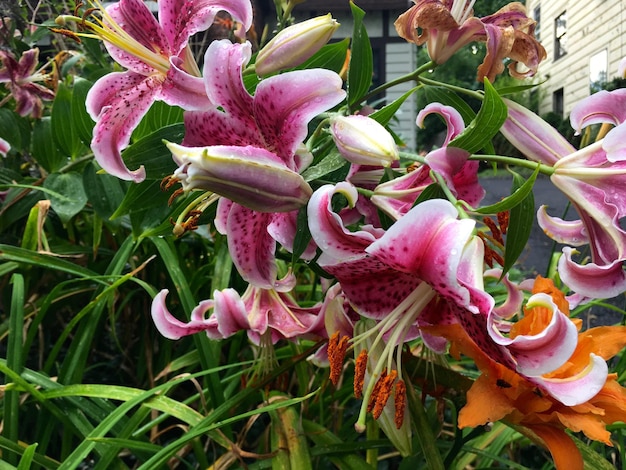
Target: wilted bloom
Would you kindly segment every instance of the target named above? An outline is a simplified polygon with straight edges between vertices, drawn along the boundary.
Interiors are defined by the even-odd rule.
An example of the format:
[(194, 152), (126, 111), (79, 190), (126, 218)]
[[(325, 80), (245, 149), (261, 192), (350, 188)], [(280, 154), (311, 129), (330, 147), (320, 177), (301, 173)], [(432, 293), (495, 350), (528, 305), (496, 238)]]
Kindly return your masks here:
[(260, 50), (255, 61), (255, 71), (260, 77), (298, 66), (312, 56), (323, 46), (328, 42), (334, 32), (340, 25), (330, 14), (310, 19), (283, 29)]
[[(397, 19), (395, 25), (399, 35), (408, 41), (415, 42), (418, 46), (426, 43), (430, 58), (438, 64), (443, 64), (461, 48), (472, 42), (478, 41), (486, 43), (487, 51), (486, 57), (478, 69), (478, 80), (482, 81), (485, 77), (492, 81), (504, 70), (503, 59), (507, 57), (513, 60), (509, 67), (510, 74), (518, 78), (532, 76), (536, 73), (539, 63), (546, 58), (546, 51), (534, 37), (535, 21), (526, 16), (525, 8), (520, 2), (509, 3), (492, 15), (481, 18), (474, 17), (472, 7), (475, 0), (412, 0), (416, 4)], [(517, 68), (518, 63), (522, 63), (528, 70), (521, 73)]]
[[(453, 355), (464, 354), (472, 358), (482, 373), (467, 393), (467, 405), (459, 412), (459, 427), (474, 427), (501, 420), (520, 425), (528, 429), (542, 440), (551, 452), (557, 469), (562, 470), (583, 469), (583, 462), (579, 451), (565, 431), (569, 429), (574, 432), (582, 431), (588, 438), (612, 445), (606, 425), (626, 420), (626, 390), (618, 384), (616, 374), (607, 374), (606, 362), (626, 346), (626, 327), (598, 327), (579, 333), (575, 350), (566, 362), (554, 372), (542, 376), (544, 381), (539, 383), (533, 378), (526, 377), (491, 357), (457, 325), (433, 326), (428, 330), (434, 334), (440, 334), (450, 340)], [(560, 309), (567, 310), (567, 303), (562, 293), (558, 293), (550, 281), (538, 279), (533, 290), (536, 295), (540, 293), (548, 294)], [(547, 313), (540, 305), (530, 307), (539, 311), (528, 311), (530, 321), (522, 319), (521, 329), (540, 329), (546, 325)]]
[(274, 154), (264, 149), (250, 146), (241, 147), (229, 146), (189, 147), (168, 143), (174, 159), (179, 166), (173, 176), (180, 181), (184, 191), (197, 189), (214, 192), (233, 201), (244, 205), (254, 210), (264, 212), (286, 212), (298, 209), (306, 204), (312, 193), (310, 186), (306, 183), (300, 174), (288, 168), (283, 161)]
[(425, 158), (425, 164), (412, 169), (404, 175), (376, 186), (371, 202), (395, 219), (399, 218), (411, 209), (417, 199), (426, 187), (436, 182), (431, 173), (431, 169), (442, 176), (447, 186), (454, 196), (472, 206), (477, 206), (484, 196), (485, 192), (478, 180), (478, 162), (468, 160), (470, 153), (461, 148), (449, 146), (449, 142), (465, 130), (465, 124), (459, 112), (452, 107), (432, 102), (419, 112), (416, 121), (417, 127), (423, 127), (425, 117), (432, 113), (437, 113), (444, 119), (447, 125), (447, 135), (441, 148), (431, 151)]
[(592, 262), (582, 265), (571, 260), (572, 248), (566, 247), (559, 263), (559, 273), (563, 281), (574, 291), (587, 298), (609, 298), (626, 291), (626, 277), (622, 265), (626, 257), (626, 233), (619, 224), (619, 220), (626, 215), (626, 150), (624, 136), (626, 132), (626, 90), (617, 90), (612, 92), (601, 91), (576, 104), (571, 114), (572, 126), (579, 131), (588, 125), (601, 122), (617, 125), (601, 140), (578, 151), (554, 129), (538, 116), (518, 104), (508, 101), (509, 115), (501, 130), (505, 137), (530, 159), (553, 168), (550, 180), (568, 197), (581, 219), (577, 221), (565, 221), (559, 218), (548, 216), (543, 205), (538, 212), (538, 221), (546, 233), (555, 240), (568, 245), (577, 246), (590, 243)]
[(392, 136), (383, 126), (373, 119), (362, 115), (353, 115), (349, 116), (336, 116), (331, 119), (330, 129), (335, 143), (342, 156), (352, 163), (360, 165), (367, 165), (387, 167), (399, 158), (397, 146)]
[[(185, 114), (186, 131), (183, 146), (205, 147), (210, 155), (214, 146), (220, 146), (221, 152), (232, 148), (232, 153), (243, 157), (245, 153), (283, 164), (286, 169), (299, 173), (311, 163), (312, 155), (302, 149), (302, 144), (308, 133), (308, 124), (314, 117), (341, 102), (345, 96), (340, 77), (332, 71), (320, 69), (288, 72), (260, 81), (253, 96), (246, 90), (242, 78), (242, 68), (246, 66), (251, 56), (251, 43), (235, 44), (225, 40), (212, 42), (205, 55), (204, 81), (209, 98), (219, 108), (201, 112), (192, 111)], [(216, 227), (221, 233), (227, 235), (229, 250), (236, 268), (245, 280), (259, 288), (272, 289), (276, 281), (275, 249), (277, 241), (289, 251), (295, 237), (297, 212), (260, 212), (254, 209), (241, 197), (236, 202), (220, 199)], [(266, 177), (255, 181), (249, 180), (249, 191), (267, 191), (269, 182)], [(182, 177), (187, 170), (184, 163), (178, 170)], [(233, 180), (239, 169), (233, 168)], [(299, 198), (308, 190), (299, 190)], [(302, 182), (295, 177), (300, 188)], [(251, 165), (241, 165), (242, 170)]]
[(190, 36), (210, 27), (216, 14), (221, 10), (225, 10), (244, 25), (246, 31), (252, 24), (252, 9), (249, 0), (159, 0), (158, 22), (142, 0), (121, 0), (105, 9), (98, 3), (88, 19), (68, 16), (60, 17), (56, 22), (74, 21), (87, 31), (83, 35), (100, 37), (113, 58), (128, 71), (111, 73), (99, 79), (89, 92), (86, 103), (89, 114), (96, 121), (91, 146), (97, 161), (107, 172), (122, 179), (140, 182), (146, 177), (144, 167), (131, 171), (125, 166), (120, 153), (128, 144), (133, 131), (154, 101), (160, 100), (187, 110), (207, 109), (212, 105), (206, 96), (200, 74), (187, 43)]
[[(5, 83), (10, 93), (6, 99), (12, 96), (16, 102), (16, 107), (15, 111), (21, 116), (25, 116), (30, 115), (35, 118), (40, 118), (42, 115), (43, 107), (42, 100), (53, 100), (55, 96), (55, 92), (37, 82), (44, 82), (48, 79), (46, 75), (36, 70), (38, 63), (38, 58), (39, 50), (35, 48), (26, 51), (22, 54), (18, 61), (11, 52), (4, 50), (0, 50), (0, 60), (2, 63), (2, 68), (0, 68), (0, 83)], [(0, 106), (4, 105), (4, 99)]]

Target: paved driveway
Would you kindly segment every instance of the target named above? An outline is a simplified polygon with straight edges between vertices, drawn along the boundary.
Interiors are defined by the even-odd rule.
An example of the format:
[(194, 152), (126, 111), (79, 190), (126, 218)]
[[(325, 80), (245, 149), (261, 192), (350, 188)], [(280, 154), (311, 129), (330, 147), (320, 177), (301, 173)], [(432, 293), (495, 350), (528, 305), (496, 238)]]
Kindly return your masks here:
[[(553, 253), (560, 253), (562, 246), (555, 243), (545, 235), (537, 223), (535, 217), (529, 241), (518, 262), (522, 270), (532, 277), (538, 274), (546, 275)], [(563, 217), (568, 206), (568, 200), (559, 190), (555, 188), (547, 177), (540, 175), (537, 180), (534, 189), (535, 206), (537, 210), (543, 204), (548, 205), (548, 214), (569, 219), (578, 219), (575, 209), (569, 209), (570, 215)], [(487, 193), (483, 205), (494, 204), (511, 193), (511, 178), (481, 176), (480, 180)], [(591, 325), (624, 323), (624, 316), (620, 313), (606, 307), (594, 305), (584, 312), (581, 317), (585, 319), (586, 326)], [(606, 302), (621, 308), (626, 308), (626, 297), (622, 295)]]

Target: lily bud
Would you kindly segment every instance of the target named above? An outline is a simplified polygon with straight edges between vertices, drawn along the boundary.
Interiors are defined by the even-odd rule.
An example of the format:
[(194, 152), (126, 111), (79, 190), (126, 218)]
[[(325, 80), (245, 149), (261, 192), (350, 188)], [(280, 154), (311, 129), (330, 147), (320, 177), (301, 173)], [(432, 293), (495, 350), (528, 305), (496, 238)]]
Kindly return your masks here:
[(255, 64), (256, 75), (262, 76), (298, 66), (312, 56), (329, 41), (334, 31), (341, 25), (329, 15), (317, 17), (291, 26), (281, 31), (259, 51)]
[(365, 116), (358, 115), (338, 116), (331, 119), (330, 129), (334, 140), (341, 155), (353, 164), (368, 165), (388, 167), (399, 158), (398, 150), (393, 138), (389, 132), (383, 126), (373, 119)]
[(166, 143), (179, 167), (172, 175), (181, 182), (184, 191), (199, 189), (213, 192), (258, 212), (288, 212), (306, 205), (312, 193), (312, 189), (299, 174), (289, 169), (280, 158), (264, 149), (251, 146), (242, 147), (230, 146), (186, 147), (172, 143)]

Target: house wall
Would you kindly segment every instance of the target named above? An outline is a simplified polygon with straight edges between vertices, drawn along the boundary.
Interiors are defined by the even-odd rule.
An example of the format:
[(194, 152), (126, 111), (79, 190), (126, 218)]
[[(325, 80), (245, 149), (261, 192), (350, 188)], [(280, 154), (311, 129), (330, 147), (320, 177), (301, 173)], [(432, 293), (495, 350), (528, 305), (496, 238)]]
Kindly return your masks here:
[[(590, 72), (597, 72), (598, 69), (590, 70), (590, 59), (606, 48), (608, 58), (607, 81), (617, 76), (618, 65), (621, 59), (626, 56), (626, 0), (526, 0), (527, 14), (532, 17), (536, 6), (541, 7), (539, 40), (547, 51), (547, 59), (539, 66), (538, 81), (543, 82), (539, 90), (541, 98), (540, 105), (540, 114), (554, 111), (554, 93), (563, 88), (563, 118), (568, 116), (574, 104), (590, 95)], [(555, 20), (563, 11), (567, 11), (567, 54), (555, 60)]]

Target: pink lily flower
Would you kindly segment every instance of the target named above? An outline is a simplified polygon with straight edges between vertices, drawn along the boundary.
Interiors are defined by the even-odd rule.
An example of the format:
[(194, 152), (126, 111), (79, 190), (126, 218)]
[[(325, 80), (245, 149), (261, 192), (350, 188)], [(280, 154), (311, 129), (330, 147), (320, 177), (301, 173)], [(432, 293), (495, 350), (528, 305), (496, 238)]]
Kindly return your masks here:
[[(38, 83), (46, 80), (47, 76), (36, 71), (38, 60), (39, 49), (35, 48), (25, 51), (21, 56), (18, 62), (10, 51), (0, 50), (0, 60), (2, 63), (2, 68), (0, 68), (0, 83), (5, 83), (10, 93), (16, 101), (16, 107), (15, 111), (21, 116), (31, 115), (34, 119), (42, 117), (43, 107), (42, 100), (53, 100), (55, 96), (54, 91), (49, 89)], [(4, 104), (4, 100), (0, 105)]]
[(188, 46), (188, 39), (194, 34), (210, 27), (218, 11), (225, 10), (244, 26), (239, 33), (243, 34), (250, 28), (252, 20), (252, 9), (249, 0), (159, 0), (158, 22), (142, 0), (121, 0), (105, 10), (100, 8), (101, 19), (96, 19), (97, 24), (72, 17), (61, 17), (61, 20), (76, 20), (94, 35), (103, 39), (110, 55), (128, 71), (111, 73), (99, 79), (89, 92), (86, 103), (88, 112), (96, 122), (91, 147), (98, 162), (105, 171), (122, 179), (138, 182), (145, 180), (145, 169), (129, 170), (124, 164), (120, 152), (128, 145), (132, 132), (153, 103), (158, 100), (189, 110), (206, 109), (212, 105), (206, 96), (199, 71)]
[(466, 202), (471, 206), (477, 206), (486, 193), (478, 181), (478, 161), (468, 161), (470, 154), (463, 149), (448, 146), (449, 142), (465, 130), (465, 124), (459, 112), (452, 107), (433, 102), (419, 112), (416, 121), (417, 127), (423, 127), (425, 117), (432, 113), (437, 113), (444, 119), (447, 125), (447, 135), (442, 147), (432, 151), (425, 157), (426, 163), (400, 177), (377, 186), (371, 199), (374, 204), (392, 217), (398, 219), (409, 211), (417, 199), (426, 187), (435, 182), (430, 173), (432, 169), (442, 176), (453, 195)]
[[(242, 71), (251, 57), (251, 44), (232, 44), (227, 41), (215, 41), (208, 48), (205, 58), (204, 78), (208, 97), (219, 109), (187, 112), (185, 116), (186, 134), (182, 146), (205, 148), (208, 153), (219, 147), (220, 151), (231, 149), (234, 154), (240, 154), (243, 148), (248, 153), (268, 156), (284, 166), (283, 170), (299, 173), (310, 164), (313, 155), (302, 151), (301, 146), (308, 133), (308, 122), (316, 116), (341, 102), (345, 96), (341, 79), (336, 73), (321, 69), (288, 72), (260, 81), (253, 97), (247, 92), (242, 80)], [(264, 208), (256, 205), (244, 206), (247, 198), (241, 197), (235, 202), (222, 198), (219, 205), (216, 227), (220, 233), (227, 235), (230, 253), (239, 272), (245, 280), (260, 288), (272, 289), (276, 281), (276, 264), (274, 256), (277, 240), (286, 250), (291, 250), (296, 231), (297, 210), (284, 206), (278, 210), (275, 205), (266, 203)], [(193, 159), (181, 157), (177, 161), (185, 173), (203, 171)], [(259, 169), (257, 174), (251, 167), (251, 175), (258, 174), (258, 190), (271, 186), (271, 179)], [(257, 189), (253, 177), (246, 180), (249, 187), (241, 192), (249, 194)], [(214, 184), (207, 183), (202, 189), (219, 192), (220, 188)], [(311, 244), (304, 257), (313, 257), (315, 249)], [(310, 194), (298, 188), (298, 200)], [(252, 166), (252, 158), (251, 165), (241, 165), (242, 170)], [(233, 195), (222, 193), (226, 198)]]
[(547, 215), (545, 205), (538, 211), (538, 222), (547, 234), (556, 241), (573, 246), (578, 246), (589, 243), (591, 252), (591, 262), (583, 265), (572, 261), (573, 248), (565, 247), (558, 267), (561, 278), (572, 290), (585, 298), (607, 298), (616, 296), (626, 290), (626, 277), (622, 265), (626, 257), (626, 232), (620, 227), (619, 220), (626, 215), (626, 150), (624, 146), (626, 90), (617, 90), (613, 92), (602, 91), (587, 98), (576, 105), (571, 114), (572, 125), (578, 131), (591, 124), (603, 122), (617, 125), (603, 139), (579, 150), (570, 145), (561, 135), (538, 116), (518, 104), (508, 101), (509, 117), (501, 129), (506, 138), (530, 159), (554, 168), (550, 179), (569, 199), (580, 217), (578, 221), (567, 221)]
[[(220, 291), (214, 291), (212, 299), (202, 301), (191, 313), (190, 321), (183, 322), (174, 317), (166, 307), (165, 302), (168, 290), (164, 289), (153, 299), (151, 314), (158, 331), (167, 338), (174, 340), (203, 331), (212, 339), (218, 340), (227, 338), (242, 330), (247, 332), (249, 338), (255, 345), (268, 344), (274, 344), (281, 339), (297, 339), (310, 338), (318, 339), (326, 337), (324, 326), (324, 317), (319, 315), (320, 307), (300, 308), (293, 298), (286, 293), (273, 290), (260, 289), (250, 285), (243, 295), (239, 295), (235, 290), (230, 288)], [(206, 314), (213, 309), (212, 316)]]
[[(331, 200), (334, 194), (341, 193), (347, 200), (349, 205), (354, 205), (358, 196), (356, 189), (346, 182), (335, 185), (325, 185), (315, 191), (308, 205), (309, 226), (314, 240), (322, 252), (317, 263), (338, 280), (342, 290), (352, 306), (359, 314), (377, 321), (378, 338), (375, 343), (385, 340), (386, 345), (371, 376), (378, 377), (386, 365), (389, 370), (395, 351), (405, 342), (420, 335), (420, 328), (435, 324), (461, 323), (484, 348), (493, 350), (492, 357), (502, 357), (505, 362), (508, 356), (487, 336), (486, 319), (494, 304), (493, 298), (484, 291), (482, 274), (484, 250), (482, 240), (474, 235), (475, 221), (468, 219), (458, 219), (458, 212), (450, 202), (438, 199), (426, 201), (414, 207), (386, 231), (368, 226), (355, 231), (348, 230), (340, 216), (332, 210)], [(437, 350), (443, 350), (446, 343), (426, 335), (425, 340)], [(364, 403), (368, 402), (376, 379), (364, 391)], [(366, 415), (362, 409), (356, 428), (361, 429)], [(354, 337), (353, 342), (361, 341), (360, 337)]]
[[(395, 21), (395, 26), (398, 34), (408, 41), (421, 45), (426, 42), (430, 58), (438, 64), (443, 64), (457, 51), (469, 43), (476, 41), (485, 42), (487, 47), (486, 57), (478, 69), (478, 80), (482, 81), (485, 77), (493, 82), (496, 76), (504, 70), (503, 59), (507, 57), (513, 60), (509, 67), (510, 74), (518, 78), (533, 76), (536, 72), (539, 64), (546, 57), (546, 51), (534, 37), (535, 21), (527, 17), (525, 7), (520, 3), (516, 2), (508, 4), (492, 15), (481, 18), (474, 17), (472, 7), (475, 1), (459, 0), (412, 0), (415, 4)], [(522, 72), (517, 69), (518, 63), (523, 63), (527, 70)]]

